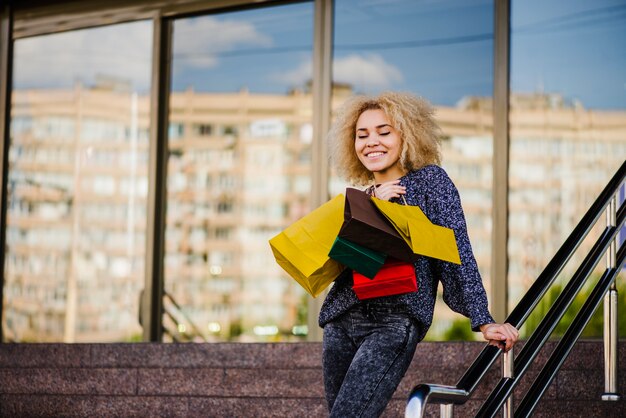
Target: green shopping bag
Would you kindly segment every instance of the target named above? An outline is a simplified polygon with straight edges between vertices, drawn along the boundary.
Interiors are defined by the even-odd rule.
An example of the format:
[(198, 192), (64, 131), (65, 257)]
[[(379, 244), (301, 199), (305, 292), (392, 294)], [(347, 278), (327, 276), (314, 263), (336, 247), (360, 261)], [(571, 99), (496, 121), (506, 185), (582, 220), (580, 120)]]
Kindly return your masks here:
[(341, 237), (337, 237), (328, 255), (331, 258), (335, 260), (368, 278), (373, 279), (385, 262), (387, 257), (384, 253), (369, 249)]

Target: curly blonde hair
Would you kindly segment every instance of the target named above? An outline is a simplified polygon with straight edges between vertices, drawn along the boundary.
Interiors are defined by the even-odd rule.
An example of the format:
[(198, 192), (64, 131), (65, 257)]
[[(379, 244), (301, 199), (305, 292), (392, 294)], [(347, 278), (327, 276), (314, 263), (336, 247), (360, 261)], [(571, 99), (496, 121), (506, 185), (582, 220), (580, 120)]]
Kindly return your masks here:
[(418, 169), (430, 164), (441, 164), (440, 137), (440, 129), (433, 117), (434, 110), (430, 103), (409, 93), (389, 92), (384, 92), (375, 97), (359, 95), (351, 98), (339, 109), (335, 120), (332, 125), (327, 138), (332, 161), (339, 175), (355, 185), (364, 185), (371, 184), (373, 178), (373, 173), (367, 170), (360, 161), (355, 151), (356, 123), (361, 114), (368, 110), (379, 109), (384, 112), (399, 135), (402, 141), (400, 160), (401, 167), (407, 172)]

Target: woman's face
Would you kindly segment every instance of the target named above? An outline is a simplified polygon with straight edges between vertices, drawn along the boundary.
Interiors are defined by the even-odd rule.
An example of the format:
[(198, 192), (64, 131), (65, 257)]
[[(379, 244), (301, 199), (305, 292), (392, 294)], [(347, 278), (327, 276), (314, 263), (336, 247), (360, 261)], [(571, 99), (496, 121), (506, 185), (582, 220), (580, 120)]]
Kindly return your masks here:
[(357, 120), (355, 138), (355, 150), (358, 157), (361, 162), (374, 176), (376, 182), (380, 183), (397, 179), (405, 174), (400, 164), (400, 158), (402, 142), (398, 133), (392, 125), (384, 111), (379, 109), (374, 109), (363, 112)]

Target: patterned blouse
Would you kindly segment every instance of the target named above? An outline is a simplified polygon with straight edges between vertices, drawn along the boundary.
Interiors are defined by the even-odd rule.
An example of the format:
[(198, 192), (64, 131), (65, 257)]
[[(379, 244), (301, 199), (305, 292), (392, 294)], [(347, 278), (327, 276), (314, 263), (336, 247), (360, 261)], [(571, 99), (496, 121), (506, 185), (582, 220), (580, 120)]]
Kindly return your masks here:
[(400, 178), (400, 184), (406, 187), (405, 197), (407, 204), (419, 206), (432, 223), (453, 229), (454, 231), (461, 261), (461, 265), (421, 256), (414, 263), (418, 287), (417, 292), (359, 301), (352, 289), (352, 274), (348, 268), (338, 277), (329, 292), (321, 308), (318, 322), (321, 327), (337, 318), (357, 304), (367, 303), (388, 305), (393, 304), (416, 320), (420, 329), (419, 340), (423, 339), (432, 322), (438, 284), (441, 279), (443, 286), (443, 299), (452, 310), (470, 318), (472, 330), (478, 331), (480, 325), (495, 322), (489, 312), (487, 298), (473, 253), (467, 232), (465, 219), (457, 189), (443, 168), (435, 165), (430, 165), (411, 172)]

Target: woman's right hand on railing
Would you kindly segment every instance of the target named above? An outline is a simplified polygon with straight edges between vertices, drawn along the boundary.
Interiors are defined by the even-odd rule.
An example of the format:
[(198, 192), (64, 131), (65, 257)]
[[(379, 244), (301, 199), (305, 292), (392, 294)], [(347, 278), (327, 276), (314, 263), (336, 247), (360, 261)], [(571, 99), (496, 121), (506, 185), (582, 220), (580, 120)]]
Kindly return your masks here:
[(518, 330), (509, 323), (502, 324), (494, 323), (489, 324), (480, 325), (480, 329), (485, 339), (492, 345), (502, 349), (504, 352), (508, 352), (515, 344), (518, 340), (519, 336)]

